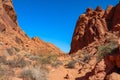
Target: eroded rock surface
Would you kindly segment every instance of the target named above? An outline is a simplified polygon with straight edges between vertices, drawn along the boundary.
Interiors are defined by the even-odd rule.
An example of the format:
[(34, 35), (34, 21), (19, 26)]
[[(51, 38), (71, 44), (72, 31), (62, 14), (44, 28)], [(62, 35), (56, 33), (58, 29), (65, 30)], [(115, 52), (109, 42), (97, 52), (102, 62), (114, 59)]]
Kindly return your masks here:
[(39, 39), (39, 37), (38, 37), (31, 39), (21, 30), (17, 22), (17, 16), (14, 10), (13, 3), (12, 5), (12, 0), (0, 0), (0, 42), (4, 43), (6, 47), (7, 48), (11, 47), (15, 47), (21, 50), (23, 50), (29, 53), (36, 54), (61, 54), (62, 52), (62, 51), (52, 44), (45, 42)]
[(71, 47), (70, 54), (74, 53), (91, 43), (98, 40), (103, 39), (106, 34), (106, 32), (111, 31), (120, 31), (120, 3), (118, 4), (114, 7), (112, 6), (107, 6), (109, 7), (105, 10), (101, 10), (103, 9), (99, 6), (94, 10), (90, 8), (87, 9), (85, 13), (80, 16), (77, 22), (75, 30), (73, 36), (71, 44)]

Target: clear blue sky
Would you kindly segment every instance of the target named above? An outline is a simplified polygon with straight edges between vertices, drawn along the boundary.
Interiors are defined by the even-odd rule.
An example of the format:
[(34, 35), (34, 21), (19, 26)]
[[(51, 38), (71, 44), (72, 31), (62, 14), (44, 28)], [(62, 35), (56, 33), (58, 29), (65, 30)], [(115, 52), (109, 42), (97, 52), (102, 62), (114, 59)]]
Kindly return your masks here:
[(25, 31), (29, 37), (39, 36), (40, 38), (41, 39), (47, 42), (51, 42), (52, 43), (58, 47), (65, 52), (69, 52), (70, 48), (70, 45), (72, 37), (76, 22), (80, 14), (84, 13), (86, 9), (86, 8), (90, 7), (94, 9), (99, 5), (103, 7), (101, 8), (107, 9), (105, 8), (109, 5), (115, 5), (120, 1), (118, 0), (13, 0), (13, 2), (15, 9), (16, 13), (17, 13), (19, 25), (21, 26), (21, 29)]

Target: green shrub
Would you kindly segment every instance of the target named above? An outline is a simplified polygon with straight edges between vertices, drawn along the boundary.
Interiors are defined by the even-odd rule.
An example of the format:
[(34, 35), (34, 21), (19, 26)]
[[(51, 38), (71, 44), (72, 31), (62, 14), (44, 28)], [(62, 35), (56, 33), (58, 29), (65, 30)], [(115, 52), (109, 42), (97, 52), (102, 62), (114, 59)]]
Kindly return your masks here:
[(115, 42), (113, 41), (109, 43), (104, 46), (99, 46), (98, 49), (97, 56), (97, 60), (98, 62), (102, 60), (103, 58), (109, 55), (114, 55), (115, 54), (114, 51), (115, 50), (118, 48), (118, 44)]

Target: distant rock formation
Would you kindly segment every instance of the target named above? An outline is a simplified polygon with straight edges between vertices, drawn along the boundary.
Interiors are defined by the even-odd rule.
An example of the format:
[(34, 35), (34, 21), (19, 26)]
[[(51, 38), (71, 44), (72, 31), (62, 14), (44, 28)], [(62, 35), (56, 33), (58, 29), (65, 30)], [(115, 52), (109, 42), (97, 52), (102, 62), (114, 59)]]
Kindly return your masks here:
[(71, 47), (70, 54), (74, 53), (86, 46), (91, 43), (95, 41), (97, 41), (104, 38), (106, 34), (106, 32), (111, 31), (120, 31), (120, 3), (118, 4), (114, 7), (112, 6), (108, 6), (108, 7), (105, 11), (99, 6), (94, 10), (90, 8), (87, 9), (85, 13), (80, 16), (77, 22), (74, 33), (72, 38)]
[[(27, 52), (29, 53), (36, 54), (40, 55), (38, 54), (59, 54), (57, 55), (64, 53), (61, 50), (52, 44), (45, 42), (41, 40), (37, 37), (30, 39), (20, 28), (17, 21), (17, 16), (14, 10), (13, 3), (12, 5), (12, 0), (0, 0), (0, 44), (1, 42), (3, 47), (4, 45), (4, 48), (14, 47), (22, 51), (22, 50)], [(2, 48), (1, 46), (0, 48)]]

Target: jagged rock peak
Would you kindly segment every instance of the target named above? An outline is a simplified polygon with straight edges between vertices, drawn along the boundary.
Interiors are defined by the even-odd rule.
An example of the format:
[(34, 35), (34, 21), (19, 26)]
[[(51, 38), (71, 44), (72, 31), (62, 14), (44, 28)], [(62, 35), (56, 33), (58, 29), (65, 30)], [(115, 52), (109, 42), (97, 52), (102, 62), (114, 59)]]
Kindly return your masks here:
[(118, 3), (115, 7), (109, 6), (108, 7), (105, 11), (99, 6), (94, 10), (90, 8), (86, 9), (86, 12), (80, 16), (77, 22), (74, 32), (72, 39), (71, 46), (70, 54), (77, 52), (80, 48), (81, 49), (91, 43), (98, 40), (103, 39), (105, 34), (107, 33), (105, 32), (112, 31), (120, 31), (120, 3)]

